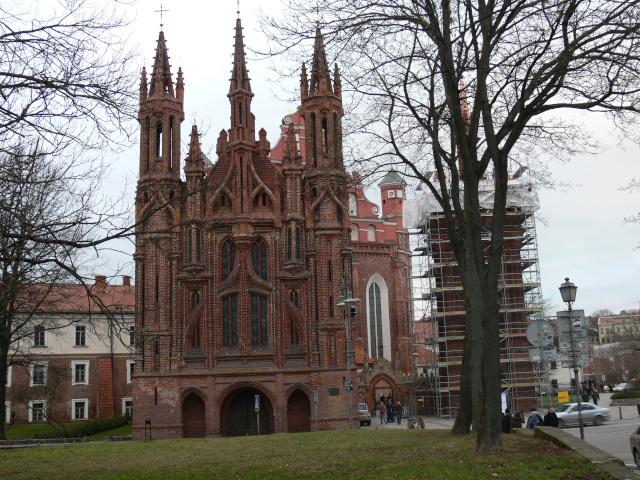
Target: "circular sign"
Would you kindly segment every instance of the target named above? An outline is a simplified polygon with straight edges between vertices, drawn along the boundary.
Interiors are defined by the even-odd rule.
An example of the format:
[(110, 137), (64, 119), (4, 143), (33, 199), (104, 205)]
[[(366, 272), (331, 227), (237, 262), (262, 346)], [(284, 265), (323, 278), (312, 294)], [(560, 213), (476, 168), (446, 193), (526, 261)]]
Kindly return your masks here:
[(547, 346), (553, 343), (554, 333), (553, 326), (548, 322), (544, 320), (536, 320), (531, 322), (527, 328), (526, 335), (529, 342), (533, 345), (539, 347)]

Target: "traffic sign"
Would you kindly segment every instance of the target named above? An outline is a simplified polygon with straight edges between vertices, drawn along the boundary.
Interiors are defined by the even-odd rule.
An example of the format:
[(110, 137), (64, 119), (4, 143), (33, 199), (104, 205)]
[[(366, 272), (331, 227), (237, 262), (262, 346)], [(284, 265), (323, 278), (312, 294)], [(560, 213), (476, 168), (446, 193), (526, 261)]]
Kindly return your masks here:
[(554, 330), (551, 324), (544, 320), (535, 320), (529, 324), (526, 331), (526, 335), (529, 342), (536, 347), (543, 347), (553, 343), (554, 334)]
[(259, 412), (260, 410), (260, 395), (255, 394), (254, 399), (255, 412)]

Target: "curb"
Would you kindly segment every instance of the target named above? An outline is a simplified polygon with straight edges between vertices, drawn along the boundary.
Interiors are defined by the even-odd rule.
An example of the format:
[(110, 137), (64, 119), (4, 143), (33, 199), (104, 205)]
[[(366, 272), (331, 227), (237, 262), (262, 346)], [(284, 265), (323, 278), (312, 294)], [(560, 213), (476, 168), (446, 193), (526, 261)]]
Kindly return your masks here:
[(592, 464), (595, 464), (613, 478), (619, 480), (632, 480), (638, 478), (631, 470), (627, 468), (622, 460), (578, 438), (555, 427), (535, 427), (534, 432), (534, 436), (544, 439), (562, 447), (573, 451), (590, 460)]

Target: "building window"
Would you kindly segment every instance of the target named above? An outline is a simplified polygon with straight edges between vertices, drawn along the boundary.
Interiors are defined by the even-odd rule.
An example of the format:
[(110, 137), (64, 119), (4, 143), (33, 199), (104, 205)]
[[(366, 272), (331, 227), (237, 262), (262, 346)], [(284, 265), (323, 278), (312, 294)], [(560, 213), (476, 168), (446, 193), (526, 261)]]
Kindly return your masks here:
[(201, 262), (202, 260), (202, 246), (201, 231), (198, 229), (195, 230), (196, 248), (196, 262)]
[(131, 346), (135, 346), (135, 325), (130, 325), (128, 331), (129, 329), (129, 345)]
[(46, 385), (47, 381), (47, 363), (31, 363), (30, 366), (30, 386), (35, 386)]
[(352, 224), (351, 227), (351, 240), (354, 241), (359, 241), (359, 228), (357, 224)]
[(376, 241), (376, 231), (375, 226), (371, 225), (367, 227), (367, 241), (374, 242)]
[(127, 384), (133, 383), (132, 382), (132, 377), (135, 372), (135, 361), (131, 360), (127, 360), (127, 365), (126, 363), (127, 369)]
[(9, 401), (5, 401), (5, 425), (6, 425), (10, 424), (11, 418), (11, 402)]
[(223, 342), (224, 346), (234, 347), (237, 346), (238, 341), (237, 334), (237, 295), (231, 295), (223, 299)]
[(379, 285), (376, 283), (372, 283), (369, 288), (369, 305), (370, 339), (370, 353), (373, 358), (383, 358), (384, 354), (382, 323), (382, 318), (381, 297)]
[(76, 326), (75, 331), (75, 346), (86, 346), (86, 327), (84, 326)]
[(302, 248), (301, 239), (301, 231), (299, 226), (296, 226), (296, 257), (299, 261), (301, 258), (301, 246)]
[(126, 397), (122, 399), (122, 413), (123, 415), (127, 415), (131, 417), (132, 415), (133, 404), (132, 397)]
[(292, 256), (292, 232), (291, 228), (287, 228), (287, 260), (291, 260)]
[(222, 279), (226, 280), (233, 270), (235, 259), (235, 246), (233, 242), (229, 239), (224, 242), (222, 250)]
[(349, 213), (352, 217), (357, 215), (357, 198), (355, 193), (349, 193), (348, 197), (349, 205)]
[(88, 417), (88, 399), (73, 399), (71, 403), (72, 403), (72, 420), (86, 420)]
[(291, 345), (299, 345), (299, 338), (297, 330), (295, 326), (295, 323), (291, 317), (290, 320), (290, 341)]
[(43, 422), (46, 417), (46, 402), (43, 400), (34, 400), (29, 402), (29, 422)]
[(89, 384), (89, 363), (88, 359), (83, 361), (71, 361), (72, 375), (72, 385), (85, 385)]
[(7, 373), (5, 385), (6, 387), (10, 387), (11, 386), (12, 374), (12, 367), (10, 364), (7, 368)]
[(264, 280), (267, 280), (267, 255), (265, 242), (260, 239), (253, 244), (252, 249), (252, 260), (254, 272), (261, 278)]
[(44, 326), (40, 325), (35, 327), (34, 334), (34, 346), (37, 347), (44, 347), (46, 346), (45, 337), (45, 330)]
[(267, 301), (266, 297), (260, 295), (252, 294), (251, 297), (252, 321), (252, 346), (267, 346), (267, 306), (266, 308)]

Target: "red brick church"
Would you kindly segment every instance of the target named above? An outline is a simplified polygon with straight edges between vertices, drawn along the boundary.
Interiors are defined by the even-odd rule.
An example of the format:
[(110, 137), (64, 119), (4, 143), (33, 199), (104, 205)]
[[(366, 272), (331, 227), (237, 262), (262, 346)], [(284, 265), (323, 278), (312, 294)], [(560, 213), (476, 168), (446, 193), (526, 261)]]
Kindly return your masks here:
[(143, 68), (140, 90), (140, 173), (136, 197), (136, 325), (139, 338), (133, 385), (133, 438), (195, 437), (302, 431), (349, 428), (348, 394), (343, 385), (346, 369), (344, 312), (338, 308), (342, 278), (348, 279), (358, 301), (356, 314), (351, 321), (354, 424), (358, 425), (356, 402), (366, 402), (371, 409), (379, 394), (390, 394), (400, 401), (411, 391), (411, 371), (408, 275), (408, 240), (401, 223), (405, 184), (398, 174), (390, 172), (379, 185), (382, 192), (382, 210), (366, 199), (357, 174), (348, 175), (343, 165), (341, 78), (337, 67), (329, 69), (321, 34), (317, 33), (309, 74), (303, 64), (301, 76), (301, 107), (283, 121), (281, 137), (272, 151), (264, 129), (256, 133), (251, 106), (253, 96), (246, 64), (240, 18), (236, 23), (234, 61), (228, 96), (231, 107), (231, 128), (220, 132), (213, 165), (201, 152), (197, 128), (192, 126), (188, 156), (180, 158), (184, 89), (182, 69), (173, 83), (164, 33), (160, 32), (150, 82)]

